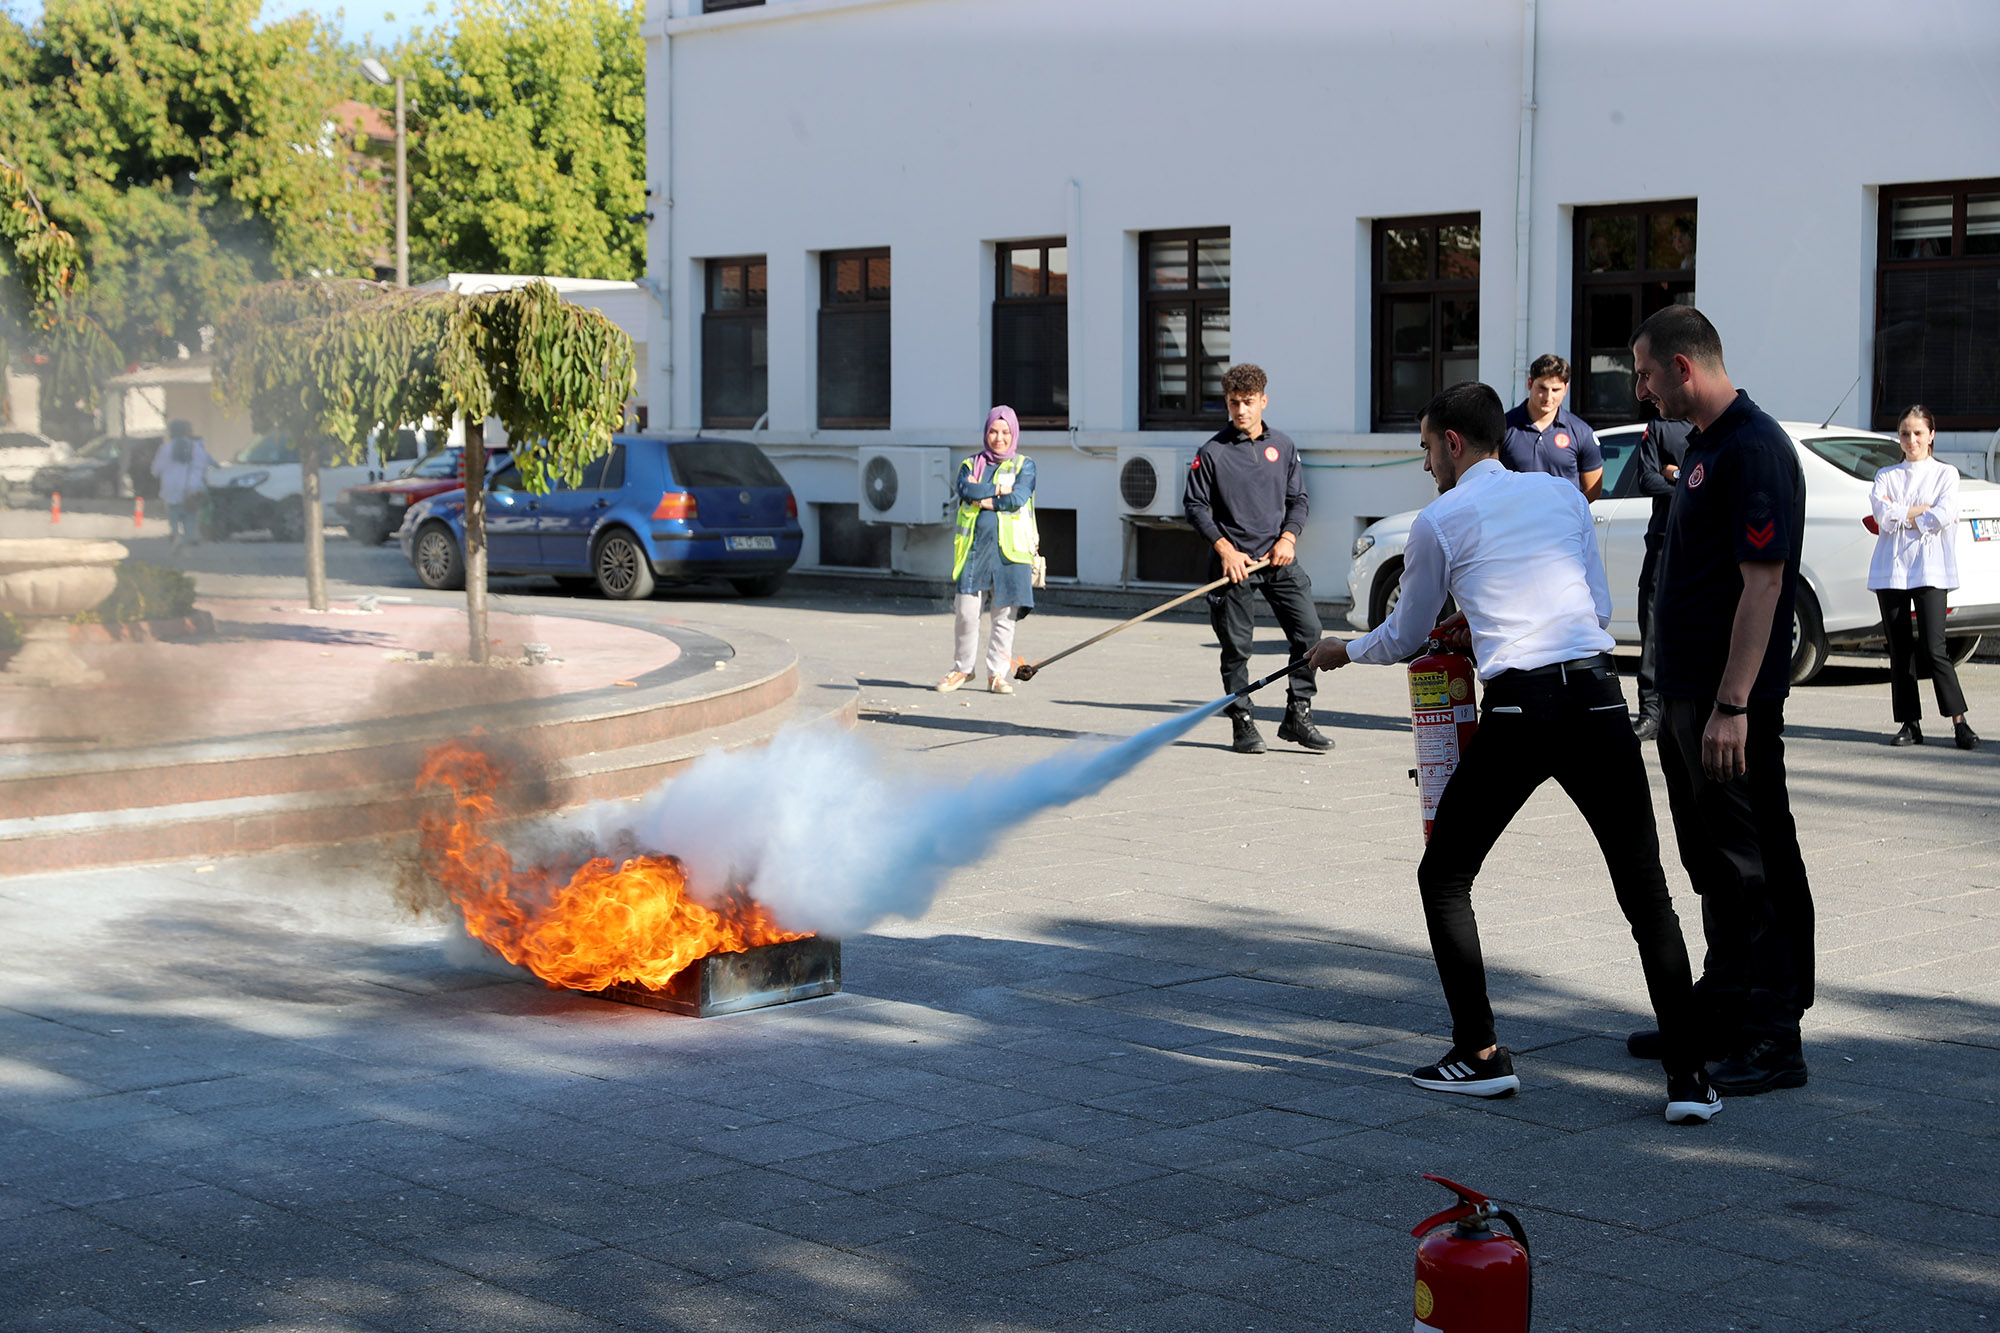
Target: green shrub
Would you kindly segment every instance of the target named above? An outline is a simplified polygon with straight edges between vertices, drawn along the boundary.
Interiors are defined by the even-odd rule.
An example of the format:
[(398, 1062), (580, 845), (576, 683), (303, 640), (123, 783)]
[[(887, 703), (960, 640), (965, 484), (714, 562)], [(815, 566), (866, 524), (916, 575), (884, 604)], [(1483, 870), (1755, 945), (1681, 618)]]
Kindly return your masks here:
[(193, 578), (180, 571), (128, 559), (117, 565), (117, 586), (98, 606), (77, 616), (76, 623), (119, 623), (144, 620), (185, 618), (192, 610), (195, 597), (195, 586)]
[(20, 647), (23, 641), (23, 636), (20, 623), (16, 617), (9, 613), (0, 613), (0, 652), (10, 652)]

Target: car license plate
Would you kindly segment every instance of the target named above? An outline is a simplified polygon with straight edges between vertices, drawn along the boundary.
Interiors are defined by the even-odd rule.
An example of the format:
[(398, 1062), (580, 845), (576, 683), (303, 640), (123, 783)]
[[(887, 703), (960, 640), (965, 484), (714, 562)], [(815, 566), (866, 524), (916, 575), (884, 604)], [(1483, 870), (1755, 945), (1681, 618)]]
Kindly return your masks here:
[(730, 536), (725, 539), (726, 550), (734, 551), (775, 551), (775, 537), (768, 535), (756, 535), (752, 536)]
[(2000, 540), (2000, 518), (1976, 518), (1971, 521), (1972, 525), (1973, 539), (1977, 541)]

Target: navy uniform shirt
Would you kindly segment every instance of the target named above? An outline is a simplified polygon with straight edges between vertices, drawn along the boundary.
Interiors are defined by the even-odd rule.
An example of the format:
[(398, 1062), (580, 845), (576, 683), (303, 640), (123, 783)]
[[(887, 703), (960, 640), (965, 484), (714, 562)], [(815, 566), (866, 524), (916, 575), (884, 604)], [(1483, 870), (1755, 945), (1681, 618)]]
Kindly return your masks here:
[(1188, 478), (1184, 509), (1189, 522), (1212, 548), (1217, 538), (1226, 537), (1236, 549), (1258, 559), (1267, 554), (1284, 531), (1300, 535), (1309, 510), (1298, 449), (1287, 435), (1268, 426), (1254, 441), (1230, 425), (1200, 447)]
[(1565, 408), (1559, 408), (1547, 428), (1538, 431), (1533, 425), (1525, 402), (1505, 414), (1506, 427), (1499, 455), (1504, 466), (1515, 472), (1544, 472), (1564, 477), (1581, 488), (1580, 474), (1603, 470), (1602, 453), (1590, 427)]
[(1804, 536), (1805, 482), (1795, 446), (1782, 427), (1739, 390), (1734, 403), (1704, 431), (1691, 432), (1668, 516), (1654, 622), (1658, 648), (1656, 687), (1661, 695), (1692, 698), (1702, 703), (1714, 698), (1726, 666), (1735, 611), (1743, 590), (1740, 563), (1783, 560), (1784, 576), (1765, 655), (1749, 698), (1783, 698), (1788, 692), (1792, 642), (1791, 628)]
[(1638, 487), (1640, 494), (1652, 497), (1653, 507), (1646, 531), (1647, 542), (1653, 543), (1663, 536), (1675, 483), (1667, 478), (1664, 471), (1666, 465), (1680, 467), (1693, 426), (1687, 421), (1656, 418), (1648, 422), (1642, 434), (1634, 464), (1638, 471)]

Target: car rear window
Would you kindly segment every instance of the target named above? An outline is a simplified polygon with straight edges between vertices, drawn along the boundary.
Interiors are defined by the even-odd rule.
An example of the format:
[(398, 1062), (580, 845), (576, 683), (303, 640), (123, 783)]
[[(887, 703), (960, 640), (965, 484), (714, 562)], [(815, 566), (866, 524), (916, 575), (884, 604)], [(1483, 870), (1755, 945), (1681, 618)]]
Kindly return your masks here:
[(1856, 479), (1872, 482), (1881, 469), (1904, 461), (1899, 444), (1893, 441), (1871, 437), (1827, 437), (1807, 439), (1801, 442), (1805, 448), (1820, 458)]
[(667, 447), (671, 472), (682, 486), (782, 487), (786, 485), (782, 475), (757, 446), (748, 443), (704, 440), (671, 443)]

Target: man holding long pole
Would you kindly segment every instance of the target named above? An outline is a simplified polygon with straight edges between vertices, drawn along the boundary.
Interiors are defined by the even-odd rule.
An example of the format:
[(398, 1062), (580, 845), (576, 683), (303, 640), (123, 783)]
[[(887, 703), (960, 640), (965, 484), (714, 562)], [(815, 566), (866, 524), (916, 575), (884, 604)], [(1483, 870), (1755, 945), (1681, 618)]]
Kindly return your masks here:
[(1510, 1094), (1520, 1087), (1508, 1049), (1498, 1045), (1470, 890), (1486, 856), (1519, 809), (1542, 783), (1554, 778), (1584, 814), (1606, 860), (1617, 900), (1638, 945), (1649, 995), (1666, 1040), (1661, 1059), (1668, 1075), (1667, 1121), (1701, 1123), (1715, 1115), (1720, 1102), (1705, 1080), (1692, 1026), (1691, 970), (1660, 862), (1648, 780), (1609, 650), (1610, 601), (1587, 502), (1574, 483), (1548, 474), (1509, 472), (1496, 457), (1505, 427), (1502, 402), (1489, 386), (1466, 381), (1433, 398), (1419, 420), (1426, 465), (1441, 494), (1411, 525), (1398, 606), (1381, 626), (1351, 643), (1327, 638), (1309, 654), (1312, 667), (1330, 671), (1351, 662), (1389, 664), (1409, 656), (1429, 638), (1448, 594), (1458, 601), (1486, 692), (1480, 726), (1442, 794), (1417, 877), (1431, 942), (1452, 1019), (1452, 1046), (1438, 1062), (1411, 1073), (1421, 1089), (1489, 1097)]

